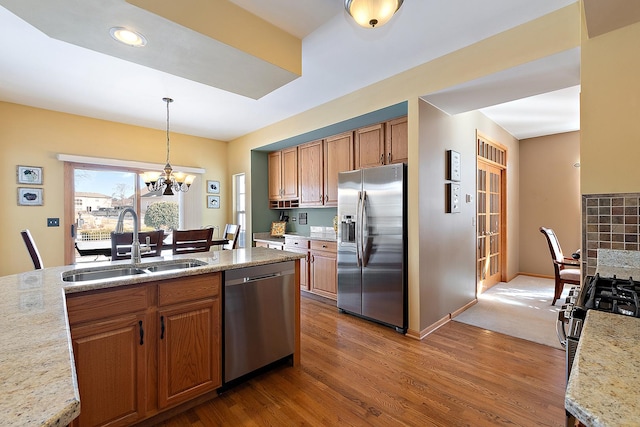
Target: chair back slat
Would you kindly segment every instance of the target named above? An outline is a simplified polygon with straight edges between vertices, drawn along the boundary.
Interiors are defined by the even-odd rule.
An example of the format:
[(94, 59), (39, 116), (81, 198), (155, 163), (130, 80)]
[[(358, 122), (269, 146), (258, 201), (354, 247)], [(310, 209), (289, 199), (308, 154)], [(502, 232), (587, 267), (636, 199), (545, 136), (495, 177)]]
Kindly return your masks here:
[(206, 252), (210, 250), (213, 232), (213, 228), (206, 228), (202, 229), (180, 230), (173, 230), (173, 235), (172, 248), (173, 254), (193, 253), (200, 252)]
[(26, 246), (33, 263), (35, 269), (40, 269), (44, 268), (43, 264), (42, 259), (36, 246), (32, 236), (29, 230), (27, 229), (21, 231), (21, 235)]
[(564, 256), (560, 244), (555, 233), (552, 229), (541, 227), (540, 230), (545, 236), (547, 240), (552, 258), (558, 262), (563, 262)]
[[(133, 239), (133, 232), (118, 233), (112, 232), (111, 235), (111, 259), (114, 260), (131, 259), (131, 246)], [(149, 238), (149, 250), (141, 251), (141, 257), (151, 257), (160, 256), (163, 248), (164, 230), (155, 230), (157, 231), (141, 232), (138, 233), (138, 239), (141, 245), (145, 245), (145, 249), (147, 244), (147, 238)]]
[(240, 235), (240, 225), (234, 224), (226, 224), (224, 229), (223, 238), (229, 241), (229, 244), (223, 245), (223, 249), (229, 249), (229, 250), (237, 248), (239, 233)]

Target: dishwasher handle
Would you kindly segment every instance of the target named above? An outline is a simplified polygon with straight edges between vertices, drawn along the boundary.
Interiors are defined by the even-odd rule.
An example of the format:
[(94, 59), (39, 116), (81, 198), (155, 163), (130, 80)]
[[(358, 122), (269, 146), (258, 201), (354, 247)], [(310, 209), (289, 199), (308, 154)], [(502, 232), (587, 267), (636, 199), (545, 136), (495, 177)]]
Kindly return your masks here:
[(275, 273), (270, 273), (268, 274), (251, 277), (244, 277), (243, 279), (243, 283), (245, 283), (263, 280), (281, 276), (281, 272), (277, 272)]
[(250, 277), (242, 277), (232, 280), (228, 280), (225, 282), (225, 286), (233, 286), (237, 285), (244, 284), (266, 280), (273, 278), (279, 277), (283, 275), (283, 272), (277, 272), (271, 273)]

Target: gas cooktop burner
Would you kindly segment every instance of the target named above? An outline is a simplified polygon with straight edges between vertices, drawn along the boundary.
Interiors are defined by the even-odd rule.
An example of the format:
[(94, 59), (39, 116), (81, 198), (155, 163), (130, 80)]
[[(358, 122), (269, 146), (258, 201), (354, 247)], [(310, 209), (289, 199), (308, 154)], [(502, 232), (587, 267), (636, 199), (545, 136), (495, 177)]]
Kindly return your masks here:
[(628, 279), (620, 279), (614, 276), (613, 278), (604, 278), (596, 275), (589, 281), (584, 290), (583, 295), (584, 308), (610, 312), (629, 316), (640, 317), (640, 282), (635, 282), (631, 277)]

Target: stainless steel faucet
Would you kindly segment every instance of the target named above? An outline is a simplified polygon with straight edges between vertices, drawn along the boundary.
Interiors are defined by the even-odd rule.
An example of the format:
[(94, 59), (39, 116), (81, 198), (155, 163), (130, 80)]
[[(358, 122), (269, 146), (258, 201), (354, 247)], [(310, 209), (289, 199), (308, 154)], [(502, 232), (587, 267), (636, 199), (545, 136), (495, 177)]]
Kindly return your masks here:
[(138, 218), (137, 214), (133, 208), (128, 207), (120, 212), (114, 232), (117, 233), (124, 233), (124, 224), (123, 226), (124, 217), (127, 212), (131, 213), (133, 220), (133, 227), (134, 227), (132, 243), (131, 248), (131, 257), (132, 263), (136, 264), (141, 262), (141, 255), (139, 239), (139, 229)]

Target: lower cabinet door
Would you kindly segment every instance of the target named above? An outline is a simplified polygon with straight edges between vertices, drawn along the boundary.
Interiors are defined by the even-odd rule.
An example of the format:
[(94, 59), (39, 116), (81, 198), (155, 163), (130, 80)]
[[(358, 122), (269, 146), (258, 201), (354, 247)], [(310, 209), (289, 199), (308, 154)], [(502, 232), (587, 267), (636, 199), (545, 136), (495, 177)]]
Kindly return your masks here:
[(145, 373), (148, 343), (148, 339), (145, 335), (146, 315), (143, 313), (126, 315), (71, 327), (71, 331), (81, 404), (81, 415), (73, 422), (73, 426), (121, 426), (128, 425), (144, 417), (147, 381)]
[(159, 334), (158, 369), (158, 403), (160, 409), (187, 401), (194, 397), (221, 386), (221, 359), (220, 316), (220, 298), (214, 298), (190, 303), (175, 305), (158, 310)]
[(336, 275), (337, 269), (337, 264), (336, 255), (332, 253), (320, 252), (311, 252), (311, 262), (310, 283), (311, 292), (332, 299), (337, 299), (337, 279)]

